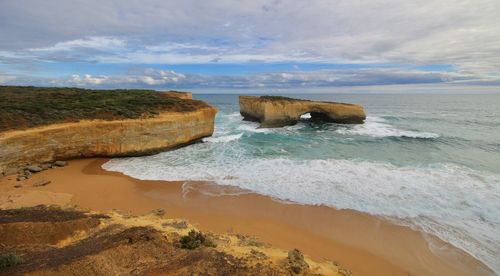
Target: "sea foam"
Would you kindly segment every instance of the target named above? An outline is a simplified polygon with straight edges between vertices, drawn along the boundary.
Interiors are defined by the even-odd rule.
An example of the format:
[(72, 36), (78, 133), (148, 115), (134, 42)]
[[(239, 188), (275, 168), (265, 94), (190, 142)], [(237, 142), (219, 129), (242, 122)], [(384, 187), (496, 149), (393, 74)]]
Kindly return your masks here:
[(225, 143), (238, 140), (243, 136), (243, 133), (239, 133), (239, 134), (230, 135), (218, 136), (208, 137), (203, 139), (204, 142), (217, 143)]
[(362, 135), (374, 137), (378, 138), (385, 137), (394, 137), (417, 138), (428, 139), (433, 138), (437, 138), (440, 136), (434, 133), (405, 130), (399, 129), (387, 123), (383, 118), (379, 117), (367, 117), (367, 118), (364, 124), (355, 125), (351, 126), (343, 126), (337, 129), (336, 132), (337, 133), (345, 135)]
[(251, 159), (241, 156), (237, 157), (223, 156), (202, 158), (197, 153), (204, 155), (203, 144), (190, 147), (149, 157), (113, 159), (102, 166), (107, 170), (120, 172), (139, 179), (156, 180), (208, 180), (223, 185), (234, 186), (278, 199), (304, 204), (325, 205), (341, 209), (353, 209), (390, 218), (397, 222), (437, 236), (468, 252), (475, 257), (483, 261), (496, 271), (500, 271), (500, 264), (497, 258), (500, 248), (500, 175), (475, 171), (461, 166), (449, 164), (436, 164), (424, 167), (399, 167), (388, 163), (353, 160), (295, 160), (283, 158), (259, 159)]

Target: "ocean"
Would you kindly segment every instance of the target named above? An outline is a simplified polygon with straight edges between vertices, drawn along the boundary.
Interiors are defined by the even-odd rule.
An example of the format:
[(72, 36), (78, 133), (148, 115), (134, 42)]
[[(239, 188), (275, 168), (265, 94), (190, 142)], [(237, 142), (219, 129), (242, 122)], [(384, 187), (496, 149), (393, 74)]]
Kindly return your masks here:
[(193, 96), (219, 108), (214, 135), (198, 144), (148, 157), (112, 159), (102, 166), (107, 170), (120, 172), (139, 179), (150, 180), (207, 180), (218, 184), (240, 188), (239, 193), (252, 192), (270, 196), (278, 200), (302, 204), (323, 205), (339, 209), (352, 209), (385, 217), (398, 224), (435, 235), (472, 255), (500, 274), (500, 94), (411, 94), (397, 93), (383, 94), (357, 93), (353, 94), (303, 94), (285, 95), (290, 97), (361, 104), (366, 108), (367, 120), (363, 125), (321, 124), (307, 121), (307, 113), (297, 125), (274, 129), (259, 129), (257, 123), (242, 121), (239, 111), (237, 95), (200, 94)]

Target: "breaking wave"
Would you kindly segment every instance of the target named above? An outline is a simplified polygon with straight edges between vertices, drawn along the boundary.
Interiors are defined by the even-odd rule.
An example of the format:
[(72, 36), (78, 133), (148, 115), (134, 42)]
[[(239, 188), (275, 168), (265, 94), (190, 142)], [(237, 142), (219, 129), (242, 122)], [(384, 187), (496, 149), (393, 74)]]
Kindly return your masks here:
[(337, 129), (336, 132), (337, 133), (345, 135), (361, 135), (374, 137), (378, 138), (385, 137), (396, 137), (417, 138), (428, 139), (437, 138), (440, 136), (438, 134), (427, 132), (422, 132), (406, 130), (402, 130), (394, 127), (386, 122), (383, 118), (377, 117), (367, 117), (367, 118), (364, 124), (355, 125), (351, 126), (343, 126)]

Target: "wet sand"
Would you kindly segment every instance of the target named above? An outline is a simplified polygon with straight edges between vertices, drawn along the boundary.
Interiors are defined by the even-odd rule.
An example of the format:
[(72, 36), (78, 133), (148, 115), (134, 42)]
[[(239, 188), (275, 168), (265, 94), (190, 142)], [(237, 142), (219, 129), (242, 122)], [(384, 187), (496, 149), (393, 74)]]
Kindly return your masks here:
[[(328, 259), (333, 260), (350, 269), (354, 275), (488, 275), (493, 274), (486, 266), (466, 253), (433, 236), (418, 232), (406, 227), (396, 225), (382, 218), (351, 210), (338, 210), (323, 206), (307, 206), (276, 201), (268, 197), (250, 193), (235, 195), (223, 195), (240, 191), (203, 182), (140, 181), (118, 173), (104, 171), (101, 166), (107, 159), (72, 160), (69, 166), (46, 171), (36, 174), (20, 188), (14, 189), (15, 177), (0, 179), (0, 208), (27, 206), (45, 203), (64, 205), (72, 204), (98, 211), (106, 211), (117, 209), (135, 214), (142, 214), (157, 208), (164, 208), (167, 217), (187, 219), (201, 229), (219, 233), (231, 232), (257, 236), (259, 240), (287, 250), (297, 248), (314, 259)], [(48, 185), (41, 187), (32, 187), (32, 183), (42, 179), (53, 181)]]

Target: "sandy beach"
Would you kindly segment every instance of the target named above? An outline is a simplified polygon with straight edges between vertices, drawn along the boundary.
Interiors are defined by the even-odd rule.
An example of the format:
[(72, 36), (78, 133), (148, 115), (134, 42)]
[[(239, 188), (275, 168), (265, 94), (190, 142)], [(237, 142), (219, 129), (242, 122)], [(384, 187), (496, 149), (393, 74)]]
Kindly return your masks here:
[[(322, 206), (308, 206), (276, 201), (268, 197), (217, 186), (211, 183), (191, 182), (140, 181), (124, 175), (103, 170), (101, 166), (108, 159), (86, 159), (70, 161), (67, 167), (48, 170), (37, 174), (25, 182), (21, 188), (14, 188), (15, 176), (0, 178), (0, 208), (12, 208), (42, 204), (73, 205), (98, 211), (108, 211), (116, 209), (134, 214), (143, 214), (157, 208), (165, 208), (166, 217), (187, 219), (202, 230), (223, 233), (231, 232), (257, 236), (259, 240), (287, 250), (297, 248), (313, 259), (328, 259), (333, 260), (350, 269), (354, 275), (488, 275), (492, 273), (486, 266), (461, 250), (430, 235), (418, 232), (406, 227), (396, 225), (382, 218), (350, 210), (337, 210)], [(42, 179), (50, 180), (51, 184), (41, 187), (32, 187), (33, 183)]]

